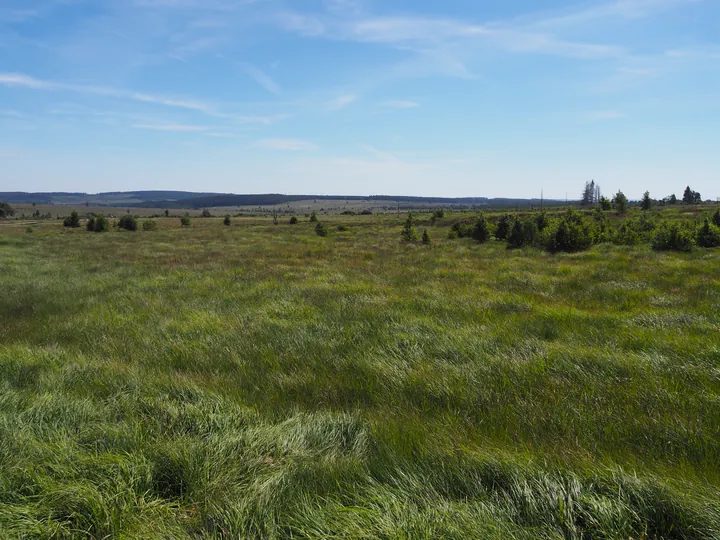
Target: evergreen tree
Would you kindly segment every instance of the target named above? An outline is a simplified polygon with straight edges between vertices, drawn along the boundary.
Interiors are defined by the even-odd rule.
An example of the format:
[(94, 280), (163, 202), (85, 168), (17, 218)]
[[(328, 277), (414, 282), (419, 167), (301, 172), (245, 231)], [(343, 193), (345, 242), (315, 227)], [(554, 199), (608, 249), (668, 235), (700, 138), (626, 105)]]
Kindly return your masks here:
[(430, 235), (427, 230), (428, 229), (425, 229), (422, 236), (422, 243), (425, 245), (430, 245), (432, 242)]
[(682, 199), (684, 204), (694, 204), (695, 202), (695, 192), (691, 190), (692, 189), (688, 186), (687, 186)]
[(417, 232), (414, 226), (414, 220), (411, 212), (408, 216), (403, 229), (401, 233), (402, 240), (406, 242), (413, 242), (417, 241), (418, 237)]
[(615, 195), (614, 202), (615, 208), (618, 214), (625, 214), (627, 211), (628, 200), (626, 196), (620, 191)]
[(651, 201), (649, 190), (644, 193), (643, 199), (641, 204), (642, 210), (647, 211), (651, 209), (652, 205), (652, 199)]
[(488, 222), (485, 216), (481, 215), (478, 219), (472, 232), (472, 237), (478, 242), (483, 243), (487, 241), (490, 237), (490, 227)]

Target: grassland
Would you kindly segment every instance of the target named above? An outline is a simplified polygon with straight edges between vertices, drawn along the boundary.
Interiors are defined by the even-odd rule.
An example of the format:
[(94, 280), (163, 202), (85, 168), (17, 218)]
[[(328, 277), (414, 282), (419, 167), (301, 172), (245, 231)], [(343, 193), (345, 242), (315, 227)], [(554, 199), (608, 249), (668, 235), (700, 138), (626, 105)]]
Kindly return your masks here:
[(584, 253), (552, 255), (534, 249), (506, 250), (504, 244), (446, 240), (449, 219), (430, 229), (432, 246), (400, 244), (401, 221), (388, 217), (331, 217), (329, 237), (319, 238), (310, 223), (273, 226), (270, 220), (235, 219), (229, 228), (216, 219), (193, 220), (193, 228), (180, 229), (178, 219), (163, 220), (156, 232), (94, 234), (46, 221), (28, 235), (20, 224), (0, 227), (0, 538), (720, 538), (720, 252), (654, 253), (647, 247), (599, 245)]

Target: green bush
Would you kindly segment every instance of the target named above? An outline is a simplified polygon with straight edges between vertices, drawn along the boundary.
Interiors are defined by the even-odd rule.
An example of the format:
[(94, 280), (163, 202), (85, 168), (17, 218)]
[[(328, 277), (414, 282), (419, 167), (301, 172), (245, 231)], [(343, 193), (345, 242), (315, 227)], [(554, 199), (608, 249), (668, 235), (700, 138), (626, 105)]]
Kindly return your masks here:
[(539, 232), (543, 231), (550, 225), (550, 220), (547, 215), (545, 211), (542, 211), (535, 216), (535, 222)]
[(95, 231), (96, 221), (95, 217), (90, 217), (87, 222), (86, 225), (86, 230), (89, 232), (93, 232)]
[(432, 240), (429, 233), (428, 232), (426, 228), (423, 232), (422, 239), (422, 243), (425, 245), (430, 245), (432, 242)]
[(2, 219), (10, 217), (14, 215), (15, 213), (14, 209), (6, 202), (0, 202), (0, 219)]
[(143, 222), (143, 230), (147, 232), (155, 231), (157, 228), (157, 224), (155, 221), (151, 220), (147, 220)]
[(315, 231), (318, 236), (325, 237), (328, 235), (328, 231), (327, 227), (324, 223), (320, 222), (318, 222), (316, 226)]
[(467, 238), (472, 236), (473, 228), (473, 224), (468, 221), (456, 221), (452, 226), (451, 231), (448, 237), (451, 239), (458, 238)]
[(211, 212), (207, 209), (203, 209), (201, 216), (203, 218), (211, 218), (212, 216)]
[(651, 248), (658, 251), (666, 251), (670, 250), (687, 252), (693, 249), (695, 242), (695, 233), (691, 229), (676, 222), (671, 223), (663, 222), (657, 229), (651, 241)]
[(620, 226), (612, 235), (612, 242), (619, 245), (624, 245), (631, 246), (636, 245), (641, 242), (641, 237), (636, 228), (634, 220), (625, 220)]
[(455, 240), (459, 238), (459, 236), (458, 231), (453, 228), (451, 228), (448, 233), (447, 238), (450, 240)]
[(607, 198), (603, 196), (602, 196), (599, 201), (599, 208), (604, 211), (608, 211), (612, 209), (612, 202)]
[(409, 213), (403, 229), (401, 233), (402, 240), (405, 242), (414, 242), (418, 240), (417, 232), (414, 226), (414, 219), (412, 213)]
[(311, 223), (315, 223), (318, 222), (318, 218), (316, 213), (317, 212), (313, 211), (310, 217), (310, 221)]
[(296, 216), (292, 216), (290, 219), (289, 224), (292, 225), (298, 224), (299, 221), (297, 217)]
[(516, 217), (509, 214), (504, 214), (498, 221), (495, 232), (495, 238), (499, 240), (507, 240), (512, 230), (517, 219)]
[(440, 219), (444, 219), (445, 217), (445, 210), (443, 209), (438, 209), (433, 212), (432, 219), (434, 221)]
[(137, 221), (135, 217), (128, 214), (120, 218), (118, 222), (118, 227), (125, 230), (130, 231), (137, 231), (138, 227)]
[(110, 230), (110, 224), (108, 220), (103, 216), (96, 216), (94, 219), (94, 227), (93, 231), (98, 233), (107, 232)]
[(719, 209), (713, 214), (712, 218), (713, 224), (718, 227), (720, 227), (720, 209)]
[(181, 226), (182, 227), (186, 227), (186, 228), (191, 226), (191, 220), (189, 216), (183, 216), (180, 218)]
[(696, 241), (698, 246), (706, 248), (720, 247), (720, 229), (707, 218), (705, 218), (704, 223), (698, 231)]
[(539, 235), (539, 231), (535, 219), (520, 220), (516, 219), (513, 224), (512, 230), (508, 236), (508, 248), (519, 248), (528, 245), (532, 245), (536, 242)]
[(230, 215), (226, 215), (223, 222), (224, 226), (231, 226), (232, 223)]
[(80, 228), (80, 219), (78, 213), (74, 210), (69, 217), (64, 219), (63, 223), (64, 227), (71, 228)]
[(340, 224), (339, 226), (338, 224), (337, 230), (340, 232), (345, 232), (349, 231), (349, 229), (346, 225), (342, 224)]
[(626, 196), (620, 191), (618, 191), (613, 200), (614, 206), (618, 214), (624, 214), (627, 212), (628, 200)]
[(594, 244), (594, 226), (581, 214), (573, 209), (569, 209), (559, 220), (555, 229), (549, 237), (547, 247), (550, 252), (574, 252), (586, 250)]
[(481, 214), (476, 222), (474, 227), (472, 231), (472, 238), (476, 241), (480, 243), (484, 243), (490, 238), (491, 234), (490, 226), (485, 216)]
[(360, 215), (373, 215), (373, 212), (371, 210), (367, 209), (366, 209), (362, 211)]

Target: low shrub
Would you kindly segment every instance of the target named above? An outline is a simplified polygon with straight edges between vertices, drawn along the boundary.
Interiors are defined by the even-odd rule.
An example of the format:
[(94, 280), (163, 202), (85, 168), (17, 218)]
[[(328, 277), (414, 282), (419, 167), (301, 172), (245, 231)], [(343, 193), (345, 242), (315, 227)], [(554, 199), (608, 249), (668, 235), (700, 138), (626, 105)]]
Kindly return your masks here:
[(651, 246), (653, 250), (662, 251), (681, 251), (688, 252), (693, 249), (695, 242), (695, 234), (691, 229), (676, 222), (669, 223), (664, 221), (657, 229), (651, 240)]
[(576, 252), (585, 250), (593, 245), (595, 238), (595, 232), (593, 226), (584, 216), (574, 209), (570, 209), (557, 221), (556, 226), (549, 236), (548, 240), (547, 249), (552, 252)]
[(313, 211), (310, 217), (310, 221), (311, 223), (315, 223), (318, 222), (318, 218), (316, 213), (317, 212)]
[(64, 219), (63, 223), (64, 227), (71, 228), (80, 228), (80, 219), (78, 213), (74, 210), (69, 217)]
[(490, 238), (491, 234), (490, 225), (484, 215), (480, 215), (476, 222), (471, 235), (474, 240), (480, 243), (484, 243)]
[(706, 218), (703, 224), (698, 231), (696, 238), (697, 245), (706, 248), (720, 247), (720, 229)]
[(296, 216), (292, 216), (290, 219), (289, 223), (290, 225), (294, 225), (298, 224), (299, 221), (297, 217)]
[(366, 209), (361, 212), (361, 215), (373, 215), (373, 212), (371, 210), (367, 209)]
[(191, 221), (190, 217), (186, 216), (182, 216), (180, 219), (181, 225), (181, 227), (186, 227), (186, 228), (191, 226)]
[(223, 222), (224, 226), (231, 226), (232, 223), (230, 215), (226, 215)]
[(405, 242), (414, 242), (418, 240), (417, 232), (414, 226), (414, 219), (412, 213), (409, 213), (401, 234), (402, 240)]
[(468, 221), (457, 221), (452, 225), (451, 232), (448, 237), (452, 239), (455, 238), (466, 238), (472, 236), (473, 228), (473, 224)]
[(423, 232), (422, 239), (422, 243), (425, 245), (430, 245), (432, 242), (432, 240), (429, 233), (428, 232), (426, 228)]
[(715, 226), (720, 227), (720, 209), (719, 209), (713, 214), (712, 219), (712, 221)]
[(349, 229), (346, 225), (342, 224), (340, 224), (339, 226), (338, 224), (337, 230), (340, 232), (345, 232), (349, 231)]
[(135, 217), (131, 215), (125, 215), (119, 219), (118, 224), (118, 228), (123, 229), (129, 231), (137, 231), (138, 227), (137, 221)]
[(103, 216), (96, 216), (94, 219), (94, 227), (93, 231), (98, 233), (107, 232), (110, 230), (110, 224), (108, 220)]
[(328, 231), (327, 227), (324, 223), (320, 222), (318, 222), (316, 226), (315, 231), (318, 236), (325, 237), (328, 235)]
[(147, 220), (143, 222), (143, 230), (147, 232), (155, 231), (157, 228), (157, 224), (155, 221), (151, 220)]
[(95, 231), (96, 219), (95, 217), (90, 217), (87, 222), (86, 225), (86, 230), (89, 232), (93, 232)]
[(207, 209), (203, 209), (201, 216), (203, 218), (211, 218), (212, 216), (211, 212)]
[(634, 220), (625, 220), (616, 231), (615, 230), (612, 236), (612, 242), (618, 245), (622, 245), (631, 246), (636, 245), (641, 242), (641, 237), (636, 229)]
[(506, 240), (510, 234), (513, 228), (514, 224), (517, 220), (516, 217), (509, 214), (504, 214), (498, 221), (495, 232), (495, 238), (499, 240)]

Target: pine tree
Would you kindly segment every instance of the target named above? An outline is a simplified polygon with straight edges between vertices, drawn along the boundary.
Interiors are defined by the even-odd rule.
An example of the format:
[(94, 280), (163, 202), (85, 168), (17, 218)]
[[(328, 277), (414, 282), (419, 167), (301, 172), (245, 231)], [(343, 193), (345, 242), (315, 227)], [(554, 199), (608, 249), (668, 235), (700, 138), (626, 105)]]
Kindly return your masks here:
[(648, 211), (651, 209), (652, 205), (652, 200), (650, 197), (649, 190), (644, 193), (643, 199), (641, 205), (643, 211)]
[(413, 217), (411, 212), (408, 216), (401, 234), (402, 240), (406, 242), (413, 242), (417, 241), (418, 237), (417, 232), (414, 226), (414, 222)]
[(432, 242), (430, 235), (427, 230), (428, 229), (425, 229), (422, 236), (422, 243), (425, 245), (430, 245)]

